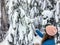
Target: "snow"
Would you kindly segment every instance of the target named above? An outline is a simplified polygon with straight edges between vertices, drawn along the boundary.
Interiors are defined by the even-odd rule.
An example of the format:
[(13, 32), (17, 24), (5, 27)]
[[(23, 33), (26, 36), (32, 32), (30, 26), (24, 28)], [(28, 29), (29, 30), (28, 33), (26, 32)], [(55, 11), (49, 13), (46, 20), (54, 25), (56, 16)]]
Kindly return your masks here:
[(12, 40), (10, 34), (15, 32), (13, 30), (11, 25), (9, 29), (9, 30), (6, 35), (8, 36), (4, 39), (4, 41), (0, 43), (0, 45), (9, 45), (8, 40), (11, 41)]
[[(44, 10), (42, 13), (42, 17), (43, 17), (42, 21), (42, 25), (46, 25), (47, 24), (47, 20), (51, 18), (53, 16), (53, 12), (49, 10)], [(44, 19), (45, 18), (47, 19)]]
[(53, 12), (49, 10), (45, 10), (42, 12), (43, 18), (46, 18), (48, 16), (49, 19), (53, 16)]
[(38, 36), (36, 36), (35, 38), (34, 36), (33, 43), (36, 43), (41, 44), (42, 38), (41, 38)]
[(0, 45), (9, 45), (7, 41), (5, 39), (4, 41), (0, 43)]

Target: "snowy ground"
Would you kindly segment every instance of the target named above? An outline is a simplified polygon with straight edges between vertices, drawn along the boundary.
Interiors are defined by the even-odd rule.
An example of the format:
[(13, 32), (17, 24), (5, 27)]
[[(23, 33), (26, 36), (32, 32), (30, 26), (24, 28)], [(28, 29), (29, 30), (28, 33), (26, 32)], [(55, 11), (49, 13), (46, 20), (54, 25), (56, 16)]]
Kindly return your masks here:
[[(42, 37), (41, 39), (38, 35), (37, 37), (34, 37), (33, 43), (36, 43), (41, 44)], [(6, 42), (6, 38), (4, 41), (0, 43), (0, 45), (9, 45), (7, 41)], [(60, 43), (59, 43), (55, 45), (60, 45)]]

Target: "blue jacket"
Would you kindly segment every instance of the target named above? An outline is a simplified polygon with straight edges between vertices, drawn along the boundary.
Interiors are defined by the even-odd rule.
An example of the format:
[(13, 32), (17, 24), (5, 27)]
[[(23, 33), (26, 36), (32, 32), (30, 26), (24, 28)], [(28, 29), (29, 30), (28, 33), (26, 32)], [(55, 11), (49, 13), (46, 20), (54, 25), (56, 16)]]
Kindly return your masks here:
[[(46, 41), (41, 44), (43, 45), (55, 45), (55, 40), (53, 39), (47, 39)], [(43, 38), (43, 34), (38, 30), (40, 29), (36, 29), (36, 33), (42, 38)]]

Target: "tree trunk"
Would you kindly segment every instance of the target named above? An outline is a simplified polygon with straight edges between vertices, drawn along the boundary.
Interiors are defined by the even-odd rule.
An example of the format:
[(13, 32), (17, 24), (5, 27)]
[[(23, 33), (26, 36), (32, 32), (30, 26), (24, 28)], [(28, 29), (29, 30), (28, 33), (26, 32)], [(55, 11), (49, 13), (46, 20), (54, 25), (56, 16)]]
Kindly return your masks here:
[(1, 38), (0, 39), (0, 43), (3, 39), (4, 38), (5, 38), (6, 31), (8, 30), (8, 16), (6, 15), (5, 4), (5, 0), (0, 0), (0, 13), (1, 11), (0, 16), (0, 22), (1, 20), (0, 25), (1, 23), (0, 30), (0, 34), (1, 32), (0, 36)]

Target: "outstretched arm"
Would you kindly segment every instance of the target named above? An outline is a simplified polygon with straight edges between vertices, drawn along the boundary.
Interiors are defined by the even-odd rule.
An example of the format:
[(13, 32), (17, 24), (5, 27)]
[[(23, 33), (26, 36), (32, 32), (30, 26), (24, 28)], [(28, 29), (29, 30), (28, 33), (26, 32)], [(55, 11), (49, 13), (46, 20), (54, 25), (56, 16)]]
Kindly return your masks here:
[(35, 32), (42, 38), (43, 38), (43, 34), (38, 30), (40, 29), (35, 29), (34, 25), (32, 23), (31, 27), (32, 25), (32, 28), (34, 31)]
[(38, 30), (40, 29), (36, 29), (36, 33), (42, 38), (43, 38), (43, 34)]

